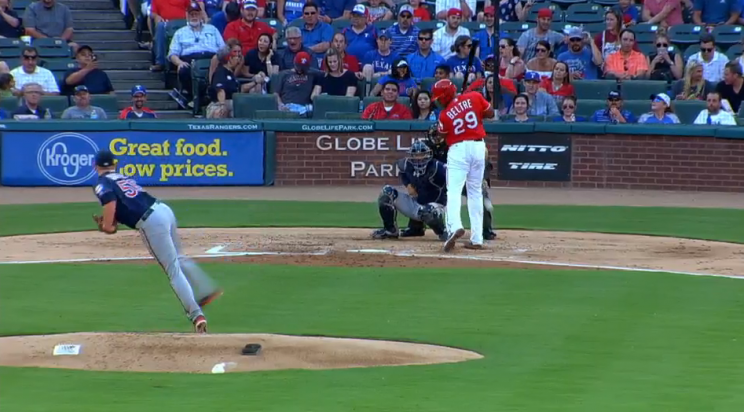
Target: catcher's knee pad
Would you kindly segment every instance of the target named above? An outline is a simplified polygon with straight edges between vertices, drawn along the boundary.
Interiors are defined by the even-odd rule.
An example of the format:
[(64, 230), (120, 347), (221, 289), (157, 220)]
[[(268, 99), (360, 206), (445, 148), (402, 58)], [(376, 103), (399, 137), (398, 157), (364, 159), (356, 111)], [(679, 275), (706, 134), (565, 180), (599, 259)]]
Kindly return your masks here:
[(422, 206), (419, 210), (419, 219), (432, 229), (437, 235), (443, 232), (445, 227), (444, 218), (444, 207), (437, 203), (432, 202)]
[(397, 199), (398, 195), (397, 189), (389, 185), (385, 185), (382, 189), (378, 198), (378, 204), (381, 206), (387, 206), (394, 207), (393, 203)]

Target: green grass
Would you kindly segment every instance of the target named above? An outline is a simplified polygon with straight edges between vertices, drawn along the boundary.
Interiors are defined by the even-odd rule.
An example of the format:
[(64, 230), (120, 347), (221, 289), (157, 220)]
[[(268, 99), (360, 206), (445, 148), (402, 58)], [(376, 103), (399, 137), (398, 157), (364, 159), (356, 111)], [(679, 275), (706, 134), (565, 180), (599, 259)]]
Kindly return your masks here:
[[(744, 242), (744, 210), (727, 209), (569, 206), (544, 206), (511, 205), (496, 207), (495, 217), (498, 228), (520, 229), (568, 230), (616, 233), (633, 233)], [(312, 226), (317, 227), (379, 227), (381, 223), (375, 203), (329, 202), (220, 201), (169, 201), (176, 212), (181, 226), (188, 227)], [(69, 204), (16, 205), (0, 206), (0, 235), (90, 230), (94, 227), (90, 216), (94, 213), (100, 214), (100, 207), (94, 202)]]
[[(245, 265), (204, 264), (226, 290), (225, 296), (208, 308), (211, 333), (248, 332), (333, 335), (409, 340), (468, 348), (486, 355), (484, 359), (461, 364), (320, 371), (286, 371), (217, 375), (110, 373), (28, 368), (0, 368), (0, 411), (5, 412), (138, 412), (149, 411), (178, 412), (205, 411), (330, 412), (403, 411), (410, 412), (559, 411), (574, 412), (741, 411), (744, 404), (744, 363), (741, 347), (744, 324), (744, 283), (738, 280), (651, 273), (552, 270), (343, 268)], [(82, 331), (191, 331), (163, 274), (155, 265), (43, 265), (0, 265), (0, 335), (34, 334)], [(744, 211), (715, 209), (552, 206), (501, 206), (496, 208), (497, 227), (649, 234), (744, 242)], [(332, 203), (245, 201), (170, 201), (184, 227), (279, 226), (373, 227), (380, 225), (374, 203)], [(98, 204), (94, 203), (0, 206), (0, 235), (86, 230), (91, 228), (90, 214), (99, 212)]]
[[(213, 332), (270, 332), (370, 337), (419, 341), (469, 348), (485, 355), (484, 359), (459, 364), (322, 371), (284, 371), (214, 376), (210, 375), (108, 373), (43, 369), (0, 368), (2, 411), (136, 411), (151, 410), (180, 412), (249, 410), (278, 412), (417, 411), (686, 411), (739, 411), (744, 403), (744, 359), (740, 356), (744, 283), (729, 279), (711, 279), (662, 274), (579, 271), (481, 270), (454, 273), (450, 270), (307, 268), (276, 266), (207, 264), (205, 268), (216, 275), (229, 292), (208, 310)], [(0, 288), (1, 334), (95, 330), (128, 331), (190, 330), (161, 272), (155, 266), (45, 265), (41, 266), (4, 266)]]

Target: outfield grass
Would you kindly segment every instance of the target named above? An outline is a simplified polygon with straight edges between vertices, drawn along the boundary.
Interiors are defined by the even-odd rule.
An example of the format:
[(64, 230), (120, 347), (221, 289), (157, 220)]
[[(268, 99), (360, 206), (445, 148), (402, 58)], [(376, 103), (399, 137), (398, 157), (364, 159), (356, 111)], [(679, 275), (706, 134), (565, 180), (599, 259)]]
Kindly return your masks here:
[[(744, 361), (741, 357), (744, 325), (744, 283), (738, 280), (653, 273), (508, 269), (455, 269), (343, 268), (218, 264), (203, 265), (226, 289), (225, 296), (208, 308), (211, 333), (256, 332), (368, 337), (408, 340), (462, 347), (482, 353), (486, 358), (461, 364), (320, 371), (284, 371), (215, 375), (111, 373), (27, 368), (0, 368), (0, 410), (14, 412), (58, 411), (169, 412), (243, 411), (294, 412), (404, 411), (409, 412), (559, 411), (574, 412), (740, 411), (744, 402)], [(0, 265), (0, 335), (92, 331), (191, 331), (162, 273), (156, 265)], [(497, 209), (501, 227), (640, 233), (741, 241), (742, 210), (599, 207), (511, 206)], [(376, 226), (374, 204), (172, 201), (183, 226)], [(98, 209), (95, 204), (0, 206), (0, 230), (5, 234), (89, 229), (89, 215)]]

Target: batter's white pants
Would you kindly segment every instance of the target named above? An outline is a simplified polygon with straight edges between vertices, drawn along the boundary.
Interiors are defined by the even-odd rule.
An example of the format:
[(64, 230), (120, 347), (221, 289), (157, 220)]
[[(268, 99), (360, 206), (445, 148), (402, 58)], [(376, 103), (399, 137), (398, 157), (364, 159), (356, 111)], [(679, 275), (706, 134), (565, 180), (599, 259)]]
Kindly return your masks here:
[(467, 202), (471, 228), (470, 233), (470, 239), (473, 244), (483, 245), (483, 197), (481, 187), (485, 169), (486, 146), (484, 141), (477, 141), (467, 140), (453, 145), (449, 150), (447, 156), (447, 201), (446, 210), (447, 228), (450, 233), (463, 228), (461, 216), (461, 196), (463, 188), (467, 183)]

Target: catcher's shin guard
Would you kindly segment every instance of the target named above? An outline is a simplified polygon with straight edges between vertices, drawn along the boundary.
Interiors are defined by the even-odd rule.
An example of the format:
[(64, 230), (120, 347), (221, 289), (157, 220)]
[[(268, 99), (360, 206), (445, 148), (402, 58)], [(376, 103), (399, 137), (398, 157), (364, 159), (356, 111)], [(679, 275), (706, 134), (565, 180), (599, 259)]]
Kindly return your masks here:
[(400, 237), (417, 237), (425, 235), (425, 226), (423, 222), (413, 219), (409, 219), (407, 227), (400, 231)]
[(394, 202), (398, 195), (397, 190), (393, 187), (388, 185), (384, 185), (378, 198), (378, 208), (383, 224), (383, 228), (390, 233), (398, 233), (397, 222), (397, 210), (394, 204)]
[(434, 231), (436, 235), (441, 235), (444, 233), (446, 226), (445, 222), (443, 206), (436, 203), (430, 203), (421, 207), (419, 214), (420, 219)]

